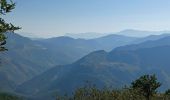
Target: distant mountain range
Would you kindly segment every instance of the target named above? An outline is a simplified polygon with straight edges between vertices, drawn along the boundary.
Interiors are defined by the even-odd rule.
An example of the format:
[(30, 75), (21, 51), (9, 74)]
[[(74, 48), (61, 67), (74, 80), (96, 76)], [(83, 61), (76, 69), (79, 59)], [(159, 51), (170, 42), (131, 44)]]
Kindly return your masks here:
[[(84, 81), (88, 80), (93, 82), (97, 82), (99, 86), (107, 85), (107, 86), (111, 85), (120, 87), (125, 83), (129, 83), (133, 79), (143, 72), (143, 67), (153, 68), (151, 65), (160, 68), (161, 64), (169, 65), (169, 63), (165, 62), (164, 57), (168, 59), (169, 54), (163, 54), (162, 58), (155, 60), (159, 63), (152, 63), (155, 62), (150, 59), (152, 58), (148, 58), (148, 66), (147, 63), (147, 58), (142, 59), (143, 55), (149, 55), (154, 58), (156, 54), (152, 54), (151, 50), (158, 49), (157, 54), (161, 55), (160, 52), (168, 53), (168, 51), (164, 51), (160, 48), (167, 48), (169, 51), (169, 34), (153, 35), (146, 37), (138, 38), (140, 37), (131, 37), (120, 35), (113, 34), (97, 38), (91, 39), (76, 39), (69, 37), (64, 36), (46, 39), (42, 39), (34, 40), (16, 34), (11, 33), (7, 33), (8, 38), (6, 47), (10, 50), (5, 52), (0, 53), (1, 60), (0, 75), (0, 85), (1, 91), (10, 91), (14, 92), (15, 88), (17, 92), (23, 92), (23, 94), (37, 95), (41, 95), (46, 92), (61, 91), (61, 90), (70, 92), (70, 90), (74, 90), (75, 86), (83, 86)], [(166, 81), (170, 82), (169, 81), (169, 75), (163, 68), (162, 72), (166, 77)], [(70, 87), (63, 88), (70, 81)], [(132, 64), (134, 62), (140, 65)], [(163, 82), (165, 81), (165, 77), (163, 77)], [(144, 66), (144, 62), (146, 62), (146, 66)], [(153, 69), (153, 71), (157, 71), (157, 69)], [(73, 76), (76, 79), (72, 79)], [(117, 79), (121, 78), (121, 81)], [(125, 77), (128, 80), (124, 80)], [(158, 60), (160, 60), (160, 65)], [(42, 82), (44, 84), (40, 84)]]
[[(13, 89), (18, 85), (25, 81), (30, 79), (36, 75), (54, 66), (59, 64), (55, 58), (53, 57), (56, 57), (47, 50), (44, 49), (47, 47), (44, 47), (31, 40), (28, 38), (20, 36), (20, 35), (8, 33), (7, 35), (8, 37), (6, 46), (8, 49), (8, 51), (2, 52), (0, 54), (0, 62), (1, 60), (0, 66), (1, 64), (0, 71), (0, 80), (3, 79), (3, 83), (1, 80), (0, 85), (1, 90), (9, 90)], [(12, 86), (10, 85), (12, 82)], [(9, 89), (6, 89), (7, 88)]]
[(127, 29), (128, 30), (124, 30), (119, 32), (113, 33), (115, 34), (127, 36), (132, 37), (146, 37), (152, 35), (160, 35), (164, 33), (170, 33), (170, 31), (143, 31), (139, 30)]
[(113, 34), (111, 33), (100, 33), (92, 32), (88, 32), (86, 33), (67, 33), (63, 36), (66, 36), (77, 39), (91, 39), (98, 38), (109, 35), (109, 34)]
[[(155, 74), (159, 77), (158, 78), (163, 85), (161, 89), (161, 90), (165, 89), (170, 88), (170, 76), (169, 72), (170, 68), (169, 69), (170, 63), (169, 61), (170, 57), (170, 37), (167, 36), (167, 37), (159, 39), (160, 40), (146, 41), (146, 42), (134, 45), (125, 46), (111, 51), (112, 52), (106, 52), (103, 50), (93, 52), (87, 55), (73, 63), (68, 65), (58, 66), (54, 67), (43, 73), (24, 83), (20, 86), (18, 87), (16, 91), (30, 96), (40, 96), (40, 97), (45, 94), (47, 95), (59, 92), (60, 93), (72, 93), (73, 90), (84, 85), (87, 80), (98, 87), (111, 86), (114, 88), (119, 88), (124, 86), (130, 84), (131, 81), (144, 74)], [(127, 48), (129, 47), (130, 49)]]
[(103, 37), (109, 35), (113, 35), (113, 34), (117, 35), (121, 35), (131, 37), (139, 37), (137, 38), (146, 37), (152, 35), (160, 35), (164, 33), (170, 33), (170, 31), (144, 31), (131, 29), (128, 29), (118, 32), (102, 33), (91, 32), (83, 33), (67, 33), (63, 36), (73, 37), (71, 38), (79, 39), (77, 38), (86, 39), (91, 39)]
[[(115, 35), (106, 37), (87, 40), (83, 39), (75, 39), (68, 37), (60, 37), (45, 39), (32, 40), (28, 38), (21, 36), (17, 34), (9, 33), (7, 33), (7, 37), (8, 37), (6, 46), (9, 50), (5, 52), (0, 53), (1, 60), (0, 75), (1, 73), (0, 79), (4, 82), (0, 82), (0, 86), (1, 90), (7, 90), (11, 91), (12, 90), (18, 85), (28, 80), (54, 66), (59, 65), (68, 64), (73, 62), (93, 51), (105, 49), (103, 50), (111, 50), (111, 48), (113, 48), (130, 43), (134, 40), (136, 40), (136, 38), (127, 37)], [(120, 45), (116, 43), (120, 42)]]

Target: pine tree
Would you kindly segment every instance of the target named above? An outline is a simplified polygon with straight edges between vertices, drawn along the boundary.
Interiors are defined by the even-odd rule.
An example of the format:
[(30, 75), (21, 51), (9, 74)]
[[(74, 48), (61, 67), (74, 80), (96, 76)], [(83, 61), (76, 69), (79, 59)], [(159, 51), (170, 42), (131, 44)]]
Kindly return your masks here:
[(140, 94), (141, 94), (147, 99), (145, 100), (150, 100), (150, 97), (154, 95), (155, 93), (156, 95), (157, 90), (156, 92), (157, 88), (159, 88), (161, 85), (161, 83), (157, 81), (157, 79), (155, 75), (145, 75), (143, 76), (142, 76), (138, 79), (133, 82), (132, 83), (132, 88), (138, 90)]
[(14, 32), (16, 30), (20, 29), (20, 27), (16, 27), (11, 23), (7, 23), (2, 17), (2, 16), (6, 16), (6, 14), (11, 12), (15, 7), (15, 3), (11, 0), (10, 1), (4, 0), (0, 0), (0, 51), (8, 50), (3, 46), (7, 43), (6, 42), (7, 37), (5, 35), (6, 32)]

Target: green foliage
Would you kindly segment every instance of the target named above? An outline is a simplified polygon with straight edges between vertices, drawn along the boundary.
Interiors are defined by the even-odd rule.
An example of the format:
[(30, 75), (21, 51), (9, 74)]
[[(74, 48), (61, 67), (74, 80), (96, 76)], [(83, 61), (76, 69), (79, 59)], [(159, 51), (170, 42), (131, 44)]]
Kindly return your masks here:
[[(58, 96), (56, 100), (146, 100), (146, 98), (138, 92), (138, 90), (130, 88), (125, 88), (120, 90), (100, 89), (99, 89), (95, 87), (83, 87), (85, 88), (80, 88), (76, 90), (73, 94), (73, 96), (67, 96), (69, 95), (62, 96)], [(156, 94), (149, 99), (154, 100), (169, 100), (170, 98), (170, 96), (166, 96), (162, 94)]]
[(58, 96), (56, 100), (127, 100), (128, 97), (128, 100), (139, 100), (140, 97), (140, 100), (145, 100), (145, 99), (142, 95), (138, 94), (139, 93), (135, 90), (130, 88), (124, 88), (121, 90), (111, 89), (107, 88), (101, 89), (96, 88), (93, 84), (93, 86), (89, 85), (90, 86), (86, 86), (82, 88), (78, 88), (77, 91), (76, 89), (72, 96), (64, 95), (66, 96)]
[(165, 91), (165, 95), (170, 95), (170, 89), (169, 89)]
[(157, 93), (156, 89), (162, 85), (158, 82), (157, 83), (157, 79), (155, 75), (145, 75), (143, 76), (142, 76), (138, 79), (133, 82), (132, 81), (132, 86), (123, 88), (123, 89), (118, 90), (112, 89), (99, 89), (94, 86), (86, 86), (82, 88), (76, 89), (72, 96), (66, 96), (68, 95), (62, 96), (58, 96), (56, 100), (148, 100), (148, 97), (147, 97), (149, 94), (149, 100), (170, 100), (170, 95), (166, 95), (159, 93)]
[(155, 93), (156, 95), (157, 90), (156, 92), (157, 88), (159, 88), (161, 85), (161, 83), (157, 81), (157, 79), (155, 75), (145, 75), (143, 76), (142, 76), (138, 79), (133, 82), (132, 83), (132, 87), (133, 89), (137, 89), (139, 93), (143, 95), (145, 97), (146, 97), (147, 100), (150, 100), (150, 97), (154, 95)]
[(165, 91), (164, 96), (165, 100), (170, 100), (170, 89), (169, 89)]
[(20, 98), (14, 95), (13, 95), (6, 93), (0, 93), (0, 100), (22, 100)]
[[(95, 87), (82, 87), (84, 88), (80, 88), (75, 91), (72, 96), (65, 95), (63, 96), (59, 96), (55, 99), (58, 100), (146, 100), (146, 98), (138, 92), (138, 90), (130, 88), (126, 88), (119, 90), (103, 89), (99, 89)], [(170, 96), (168, 95), (161, 94), (157, 93), (150, 97), (150, 100), (170, 100)]]
[(9, 2), (6, 0), (0, 0), (0, 51), (8, 50), (3, 46), (6, 44), (6, 39), (5, 32), (13, 32), (15, 30), (21, 29), (19, 27), (15, 27), (13, 24), (5, 22), (5, 20), (1, 17), (4, 15), (5, 15), (10, 12), (15, 8), (15, 3), (11, 2), (13, 1), (11, 0)]

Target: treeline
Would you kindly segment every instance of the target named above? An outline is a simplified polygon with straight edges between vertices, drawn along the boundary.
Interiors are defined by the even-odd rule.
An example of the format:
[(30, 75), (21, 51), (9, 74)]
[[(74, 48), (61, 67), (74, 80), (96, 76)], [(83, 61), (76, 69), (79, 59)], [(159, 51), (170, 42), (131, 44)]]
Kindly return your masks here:
[[(130, 86), (126, 86), (123, 88), (118, 90), (109, 88), (100, 89), (98, 88), (94, 85), (87, 85), (81, 88), (76, 89), (72, 95), (67, 95), (61, 96), (63, 95), (57, 95), (56, 100), (170, 100), (170, 89), (169, 89), (166, 91), (161, 93), (157, 91), (162, 84), (158, 81), (155, 75), (144, 75), (140, 77), (139, 78), (132, 82)], [(0, 100), (25, 100), (22, 96), (22, 98), (15, 95), (13, 95), (5, 93), (0, 93)]]
[(18, 96), (12, 94), (6, 93), (0, 93), (0, 100), (20, 100), (22, 99)]
[(72, 96), (66, 96), (68, 95), (61, 96), (57, 96), (56, 100), (170, 100), (170, 90), (168, 90), (163, 93), (158, 93), (157, 90), (161, 85), (160, 81), (159, 83), (155, 75), (144, 75), (137, 79), (138, 80), (133, 81), (129, 87), (124, 87), (124, 88), (120, 90), (110, 89), (98, 89), (97, 87), (93, 86), (86, 86), (82, 88), (76, 89)]
[[(144, 96), (139, 93), (138, 94), (138, 90), (131, 89), (125, 88), (127, 89), (117, 90), (98, 89), (94, 87), (92, 88), (81, 88), (76, 90), (73, 96), (66, 96), (68, 95), (62, 96), (58, 96), (56, 100), (147, 100)], [(169, 95), (162, 93), (157, 93), (152, 96), (151, 96), (149, 100), (170, 100), (170, 95)]]

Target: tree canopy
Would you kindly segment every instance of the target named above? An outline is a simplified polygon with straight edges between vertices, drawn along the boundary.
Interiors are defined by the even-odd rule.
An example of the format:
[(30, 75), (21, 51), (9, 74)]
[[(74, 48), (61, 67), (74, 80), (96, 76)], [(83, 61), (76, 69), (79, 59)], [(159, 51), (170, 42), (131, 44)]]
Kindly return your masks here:
[(6, 32), (14, 32), (12, 31), (17, 30), (21, 28), (19, 27), (14, 26), (12, 23), (7, 23), (2, 17), (2, 16), (6, 16), (6, 14), (11, 12), (15, 7), (15, 3), (11, 0), (10, 1), (6, 0), (0, 0), (0, 51), (8, 50), (3, 46), (7, 43), (6, 42), (7, 37), (5, 35)]
[(157, 79), (155, 75), (144, 75), (142, 76), (138, 79), (133, 82), (132, 83), (132, 87), (133, 89), (137, 89), (140, 93), (141, 94), (145, 97), (146, 97), (147, 100), (150, 100), (150, 97), (154, 95), (152, 94), (156, 94), (157, 90), (156, 92), (157, 88), (159, 88), (161, 85), (161, 83), (157, 81)]

